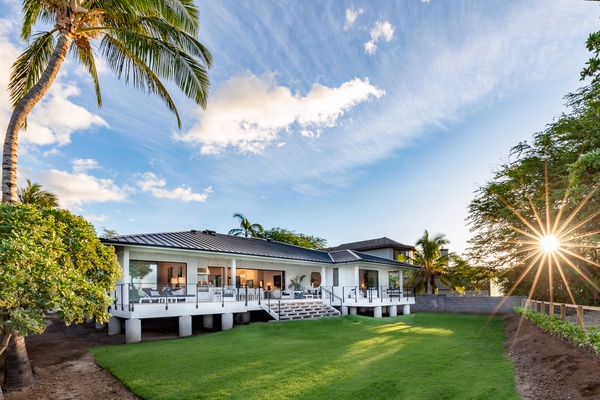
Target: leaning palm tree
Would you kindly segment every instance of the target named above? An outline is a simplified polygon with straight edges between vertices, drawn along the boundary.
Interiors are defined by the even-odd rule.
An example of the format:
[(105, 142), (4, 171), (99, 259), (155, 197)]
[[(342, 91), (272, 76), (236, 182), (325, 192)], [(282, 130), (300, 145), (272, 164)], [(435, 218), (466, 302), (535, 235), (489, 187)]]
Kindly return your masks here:
[(442, 247), (450, 243), (444, 234), (438, 234), (431, 238), (427, 230), (425, 230), (423, 236), (416, 242), (413, 263), (421, 267), (420, 269), (412, 274), (407, 283), (408, 287), (414, 287), (415, 293), (423, 293), (427, 294), (434, 293), (438, 291), (436, 280), (448, 287), (461, 293), (464, 293), (464, 289), (454, 282), (453, 276), (448, 269), (449, 261), (449, 254), (443, 254)]
[(263, 227), (259, 224), (251, 224), (249, 220), (241, 213), (235, 213), (232, 218), (236, 218), (240, 220), (240, 228), (236, 228), (232, 229), (228, 232), (229, 235), (251, 237), (259, 237), (262, 232), (264, 231)]
[(27, 186), (23, 188), (18, 188), (18, 201), (24, 204), (31, 204), (41, 208), (54, 208), (58, 207), (58, 200), (57, 196), (53, 193), (41, 189), (41, 184), (33, 183), (27, 178)]
[[(207, 70), (212, 64), (212, 55), (197, 39), (199, 24), (199, 11), (192, 0), (22, 0), (22, 7), (24, 15), (21, 37), (30, 44), (13, 64), (8, 87), (13, 110), (6, 132), (3, 150), (2, 171), (2, 202), (17, 202), (17, 157), (19, 132), (26, 124), (26, 118), (33, 108), (45, 95), (53, 83), (68, 53), (72, 55), (90, 75), (94, 84), (98, 106), (102, 106), (102, 101), (95, 56), (100, 56), (105, 60), (107, 67), (126, 82), (147, 93), (157, 95), (176, 116), (179, 128), (182, 124), (177, 110), (164, 82), (172, 82), (189, 98), (205, 108), (210, 87)], [(22, 334), (11, 335), (11, 349), (22, 349), (12, 352), (22, 365), (27, 366), (19, 376), (23, 378), (13, 387), (24, 387), (34, 384)], [(33, 34), (32, 29), (40, 23), (49, 25), (51, 30)]]
[[(193, 0), (23, 0), (24, 15), (21, 37), (30, 44), (13, 64), (9, 84), (9, 90), (13, 111), (5, 137), (2, 166), (2, 202), (13, 202), (17, 201), (17, 155), (19, 130), (26, 125), (26, 117), (51, 87), (66, 56), (69, 52), (91, 76), (94, 83), (98, 106), (102, 106), (102, 101), (95, 56), (101, 56), (110, 70), (136, 88), (158, 96), (176, 116), (179, 128), (182, 124), (177, 109), (163, 81), (173, 82), (188, 97), (205, 108), (209, 89), (207, 70), (212, 65), (212, 57), (209, 51), (196, 39), (199, 25), (199, 12)], [(52, 25), (49, 31), (32, 34), (33, 27), (39, 22)]]

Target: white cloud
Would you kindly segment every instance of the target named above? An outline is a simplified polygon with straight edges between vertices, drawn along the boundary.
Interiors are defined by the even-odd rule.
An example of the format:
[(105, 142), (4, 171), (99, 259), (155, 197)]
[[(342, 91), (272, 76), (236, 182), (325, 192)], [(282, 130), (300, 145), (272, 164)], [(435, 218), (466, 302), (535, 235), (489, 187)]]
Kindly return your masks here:
[(277, 85), (273, 74), (258, 76), (246, 73), (232, 78), (216, 91), (206, 111), (200, 115), (200, 122), (185, 134), (174, 136), (179, 140), (201, 144), (201, 154), (219, 154), (230, 145), (243, 153), (260, 153), (283, 132), (292, 133), (295, 124), (300, 125), (300, 132), (307, 131), (311, 128), (319, 129), (336, 126), (340, 117), (359, 103), (369, 100), (372, 96), (379, 98), (386, 93), (371, 85), (368, 79), (363, 80), (356, 78), (343, 84), (336, 88), (331, 88), (315, 82), (306, 96), (294, 94), (289, 88)]
[(97, 161), (93, 159), (77, 159), (72, 162), (73, 166), (73, 172), (77, 173), (81, 173), (91, 169), (95, 169), (99, 168)]
[(377, 42), (381, 39), (387, 42), (391, 41), (393, 38), (395, 27), (388, 22), (387, 21), (383, 22), (377, 20), (374, 27), (370, 31), (371, 40), (364, 44), (365, 52), (370, 55), (374, 54), (377, 49)]
[(79, 88), (72, 84), (64, 83), (57, 79), (45, 97), (37, 104), (28, 117), (28, 128), (21, 135), (23, 142), (38, 145), (57, 145), (61, 146), (70, 143), (70, 137), (73, 132), (94, 127), (103, 127), (108, 128), (108, 123), (97, 115), (93, 114), (84, 108), (71, 102), (68, 98), (79, 96), (80, 92)]
[(365, 12), (362, 8), (354, 9), (354, 7), (352, 4), (351, 8), (346, 9), (345, 14), (345, 23), (343, 29), (346, 31), (350, 29), (354, 24), (358, 16), (359, 16)]
[(42, 185), (44, 189), (56, 194), (58, 198), (61, 207), (74, 210), (78, 210), (83, 204), (110, 202), (121, 202), (126, 201), (130, 189), (126, 187), (119, 187), (113, 180), (94, 177), (83, 172), (69, 172), (52, 169), (34, 173), (34, 180)]
[(165, 180), (150, 172), (147, 172), (141, 175), (141, 179), (136, 182), (137, 186), (144, 192), (148, 192), (153, 196), (157, 198), (175, 199), (185, 202), (196, 201), (201, 202), (205, 202), (212, 191), (211, 187), (206, 188), (202, 194), (194, 193), (190, 187), (183, 185), (177, 188), (170, 190), (163, 188), (167, 185)]
[(8, 36), (10, 32), (16, 30), (16, 24), (13, 20), (7, 19), (0, 19), (0, 86), (3, 90), (0, 90), (0, 126), (2, 130), (0, 137), (4, 138), (5, 130), (8, 125), (9, 120), (12, 110), (8, 93), (6, 89), (9, 81), (11, 63), (17, 58), (21, 51), (9, 41)]
[(96, 215), (93, 214), (89, 215), (85, 215), (84, 218), (88, 221), (93, 223), (94, 222), (101, 222), (106, 221), (110, 219), (110, 216), (104, 215)]
[[(71, 102), (70, 98), (79, 96), (80, 90), (75, 84), (64, 82), (64, 71), (61, 72), (46, 95), (34, 108), (28, 117), (28, 128), (20, 134), (20, 144), (27, 145), (56, 145), (61, 146), (70, 143), (70, 136), (75, 131), (97, 127), (108, 127), (107, 122), (97, 115), (90, 112), (84, 108)], [(11, 18), (0, 19), (0, 87), (5, 88), (9, 83), (11, 65), (23, 50), (19, 45), (14, 44), (9, 36), (19, 29)], [(3, 137), (12, 112), (12, 108), (7, 90), (0, 90), (0, 125), (3, 131), (0, 137)]]

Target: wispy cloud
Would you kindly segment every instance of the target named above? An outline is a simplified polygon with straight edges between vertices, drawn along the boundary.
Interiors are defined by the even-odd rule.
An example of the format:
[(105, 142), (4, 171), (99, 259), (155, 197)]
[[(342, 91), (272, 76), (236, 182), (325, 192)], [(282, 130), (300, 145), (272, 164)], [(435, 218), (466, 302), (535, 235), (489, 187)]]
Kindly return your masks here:
[(293, 133), (298, 126), (298, 131), (306, 137), (309, 130), (320, 130), (337, 125), (341, 116), (358, 104), (374, 97), (379, 98), (386, 93), (370, 84), (368, 79), (363, 80), (358, 78), (345, 82), (335, 89), (317, 83), (313, 84), (309, 92), (304, 96), (292, 92), (290, 88), (278, 85), (273, 74), (266, 74), (261, 76), (245, 73), (234, 77), (217, 89), (206, 111), (200, 115), (200, 122), (185, 134), (176, 136), (178, 140), (201, 144), (201, 154), (221, 154), (229, 145), (243, 153), (262, 153), (282, 132)]
[(365, 12), (362, 8), (355, 9), (353, 4), (350, 8), (346, 9), (345, 14), (345, 21), (343, 29), (346, 31), (350, 29), (355, 23), (357, 18)]
[(162, 198), (178, 200), (185, 202), (195, 201), (198, 202), (205, 202), (212, 191), (211, 187), (204, 189), (203, 193), (194, 193), (190, 187), (183, 185), (174, 189), (166, 189), (167, 184), (165, 180), (150, 172), (143, 173), (135, 184), (144, 192), (146, 192), (157, 198)]
[(374, 27), (370, 31), (371, 40), (364, 44), (365, 53), (371, 55), (375, 54), (377, 50), (377, 43), (381, 40), (388, 42), (393, 39), (395, 27), (390, 23), (386, 21), (382, 22), (379, 20), (377, 20)]

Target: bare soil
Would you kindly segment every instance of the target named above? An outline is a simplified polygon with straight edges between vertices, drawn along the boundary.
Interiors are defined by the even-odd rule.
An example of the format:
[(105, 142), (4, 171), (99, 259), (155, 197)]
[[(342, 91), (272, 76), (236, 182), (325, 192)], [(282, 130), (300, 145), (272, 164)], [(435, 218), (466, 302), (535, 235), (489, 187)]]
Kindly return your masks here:
[[(20, 391), (4, 392), (4, 400), (29, 400), (33, 399), (56, 400), (138, 399), (110, 374), (96, 365), (92, 356), (85, 349), (102, 345), (124, 343), (124, 335), (108, 336), (105, 331), (97, 331), (93, 324), (87, 324), (67, 327), (55, 318), (51, 318), (49, 328), (41, 335), (33, 335), (26, 339), (28, 351), (37, 381), (36, 387)], [(548, 334), (515, 314), (506, 315), (506, 337), (505, 345), (516, 371), (518, 390), (524, 400), (579, 399), (600, 399), (600, 358), (586, 350), (575, 348), (566, 342)]]

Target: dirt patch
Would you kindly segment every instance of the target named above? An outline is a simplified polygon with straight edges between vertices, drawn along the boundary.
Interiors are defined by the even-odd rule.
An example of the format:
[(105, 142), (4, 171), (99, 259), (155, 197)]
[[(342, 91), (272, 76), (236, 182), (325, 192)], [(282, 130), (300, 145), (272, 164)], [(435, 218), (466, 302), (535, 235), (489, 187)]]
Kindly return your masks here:
[[(105, 331), (97, 331), (92, 323), (67, 327), (55, 318), (49, 318), (50, 325), (44, 334), (31, 336), (26, 339), (27, 346), (37, 383), (36, 387), (22, 391), (4, 392), (5, 400), (29, 400), (33, 399), (54, 400), (84, 400), (111, 399), (128, 400), (138, 399), (110, 374), (97, 366), (87, 348), (110, 344), (124, 344), (124, 335), (108, 336)], [(600, 399), (600, 357), (582, 349), (575, 348), (563, 341), (544, 332), (527, 321), (523, 321), (517, 314), (506, 315), (506, 340), (505, 345), (516, 371), (518, 389), (523, 399), (528, 400), (572, 399)]]
[(515, 314), (505, 316), (507, 337), (505, 345), (516, 371), (518, 390), (524, 400), (571, 399), (600, 399), (600, 357), (586, 350), (573, 347), (565, 341), (544, 332), (539, 328)]
[(49, 326), (42, 335), (31, 335), (26, 338), (27, 349), (36, 379), (36, 387), (20, 391), (4, 391), (5, 400), (81, 400), (116, 399), (131, 400), (139, 398), (130, 392), (108, 372), (96, 365), (92, 355), (85, 350), (88, 348), (111, 344), (123, 344), (125, 340), (124, 335), (108, 336), (105, 332), (96, 330), (94, 324), (87, 324), (66, 326), (55, 317), (48, 317)]

